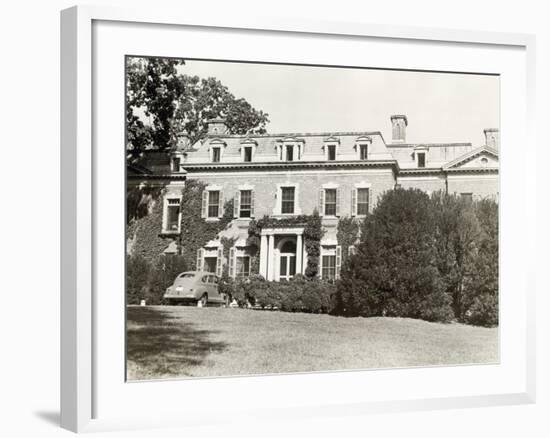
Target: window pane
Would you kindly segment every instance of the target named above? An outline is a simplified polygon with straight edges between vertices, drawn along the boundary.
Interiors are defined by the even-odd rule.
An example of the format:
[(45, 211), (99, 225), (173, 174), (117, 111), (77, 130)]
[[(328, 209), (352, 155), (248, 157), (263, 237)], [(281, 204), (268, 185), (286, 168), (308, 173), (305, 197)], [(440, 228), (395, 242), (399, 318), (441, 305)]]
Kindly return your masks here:
[(169, 205), (167, 209), (167, 230), (172, 230), (170, 231), (178, 230), (179, 208), (179, 206), (175, 205)]
[(333, 280), (335, 279), (336, 265), (336, 256), (334, 255), (324, 255), (323, 257), (322, 270), (322, 277), (325, 279)]
[(244, 161), (246, 162), (250, 162), (252, 159), (252, 147), (245, 147), (244, 152)]
[(361, 188), (357, 190), (357, 214), (360, 215), (364, 215), (368, 214), (369, 194), (369, 189), (365, 188)]
[(336, 156), (336, 146), (332, 145), (331, 145), (329, 146), (328, 147), (328, 160), (335, 160)]
[(251, 217), (251, 204), (252, 194), (251, 190), (243, 190), (239, 193), (241, 193), (240, 198), (240, 212), (239, 216), (242, 217)]
[(418, 167), (425, 167), (425, 153), (419, 153), (418, 156)]
[(363, 160), (367, 160), (368, 152), (368, 146), (366, 145), (360, 145), (360, 159)]
[(325, 192), (325, 215), (336, 215), (336, 198), (337, 194), (336, 189), (326, 189)]
[(220, 160), (220, 149), (219, 147), (215, 147), (214, 149), (213, 147), (213, 151), (212, 160), (214, 162), (219, 162)]
[(220, 192), (218, 191), (209, 191), (208, 217), (217, 217), (219, 214), (219, 206)]
[(293, 161), (293, 146), (286, 146), (286, 160), (289, 161)]
[(294, 214), (294, 203), (295, 187), (282, 187), (282, 198), (281, 209), (282, 213), (287, 214)]

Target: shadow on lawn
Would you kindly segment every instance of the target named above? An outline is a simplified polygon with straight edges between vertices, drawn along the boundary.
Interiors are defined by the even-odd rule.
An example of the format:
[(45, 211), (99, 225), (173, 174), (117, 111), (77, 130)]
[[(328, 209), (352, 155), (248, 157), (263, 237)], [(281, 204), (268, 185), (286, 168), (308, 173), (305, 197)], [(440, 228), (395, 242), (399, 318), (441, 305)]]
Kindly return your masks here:
[(127, 333), (127, 360), (132, 361), (137, 365), (146, 369), (153, 374), (162, 374), (181, 375), (183, 367), (201, 365), (209, 353), (222, 351), (226, 348), (227, 344), (223, 342), (214, 342), (209, 339), (214, 332), (209, 330), (198, 330), (194, 328), (195, 324), (189, 322), (185, 322), (180, 319), (160, 310), (143, 307), (128, 308), (127, 318), (129, 326)]

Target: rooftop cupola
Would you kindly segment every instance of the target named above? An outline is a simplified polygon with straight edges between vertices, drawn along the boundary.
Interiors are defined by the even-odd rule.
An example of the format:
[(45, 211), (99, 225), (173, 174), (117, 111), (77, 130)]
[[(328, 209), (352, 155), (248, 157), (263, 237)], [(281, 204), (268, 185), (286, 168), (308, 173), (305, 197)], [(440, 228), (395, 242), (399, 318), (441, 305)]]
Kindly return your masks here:
[(212, 136), (220, 136), (229, 134), (229, 130), (226, 123), (226, 119), (222, 118), (213, 118), (215, 119), (210, 119), (206, 121), (208, 128), (207, 135)]
[(406, 128), (408, 124), (407, 117), (404, 115), (393, 115), (390, 117), (392, 125), (392, 142), (397, 143), (405, 143), (406, 139)]

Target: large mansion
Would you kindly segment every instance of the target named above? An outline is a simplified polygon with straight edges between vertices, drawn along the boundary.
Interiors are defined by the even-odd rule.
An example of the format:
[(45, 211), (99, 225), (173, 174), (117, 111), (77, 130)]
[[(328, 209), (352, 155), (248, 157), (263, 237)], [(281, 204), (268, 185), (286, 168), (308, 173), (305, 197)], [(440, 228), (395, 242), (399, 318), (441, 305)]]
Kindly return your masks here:
[[(498, 165), (499, 129), (485, 129), (485, 144), (457, 143), (406, 143), (407, 119), (406, 115), (392, 115), (392, 142), (386, 142), (380, 131), (249, 135), (230, 135), (222, 118), (209, 121), (207, 137), (192, 145), (184, 134), (180, 138), (177, 148), (164, 158), (152, 159), (128, 170), (129, 184), (162, 182), (166, 188), (163, 203), (162, 235), (177, 236), (181, 226), (181, 211), (187, 207), (180, 204), (181, 190), (187, 179), (197, 179), (207, 184), (203, 193), (201, 215), (206, 221), (219, 221), (223, 213), (226, 201), (233, 199), (233, 221), (217, 238), (208, 242), (197, 254), (197, 269), (219, 273), (223, 262), (229, 263), (231, 276), (245, 276), (250, 274), (251, 264), (247, 248), (248, 226), (252, 218), (260, 219), (265, 216), (281, 218), (312, 214), (316, 208), (322, 217), (325, 233), (321, 241), (320, 273), (325, 278), (338, 278), (342, 250), (337, 239), (337, 224), (341, 217), (363, 217), (374, 208), (381, 193), (399, 187), (420, 189), (429, 193), (441, 190), (469, 198), (498, 197), (499, 189)], [(303, 237), (304, 227), (299, 224), (289, 227), (262, 228), (259, 252), (259, 273), (269, 280), (287, 279), (305, 271), (307, 256)], [(228, 261), (224, 261), (221, 246), (221, 237), (232, 237), (235, 242)], [(174, 245), (168, 243), (165, 253), (173, 251)]]

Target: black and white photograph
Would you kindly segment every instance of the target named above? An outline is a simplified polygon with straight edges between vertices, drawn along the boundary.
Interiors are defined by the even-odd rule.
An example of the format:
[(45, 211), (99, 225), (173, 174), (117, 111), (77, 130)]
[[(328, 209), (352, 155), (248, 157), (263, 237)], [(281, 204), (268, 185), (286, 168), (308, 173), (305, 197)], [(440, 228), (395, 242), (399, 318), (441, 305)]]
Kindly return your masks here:
[(401, 70), (350, 66), (275, 64), (222, 60), (129, 56), (125, 59), (126, 87), (126, 379), (130, 381), (406, 368), (499, 364), (499, 188), (500, 76), (495, 74)]

